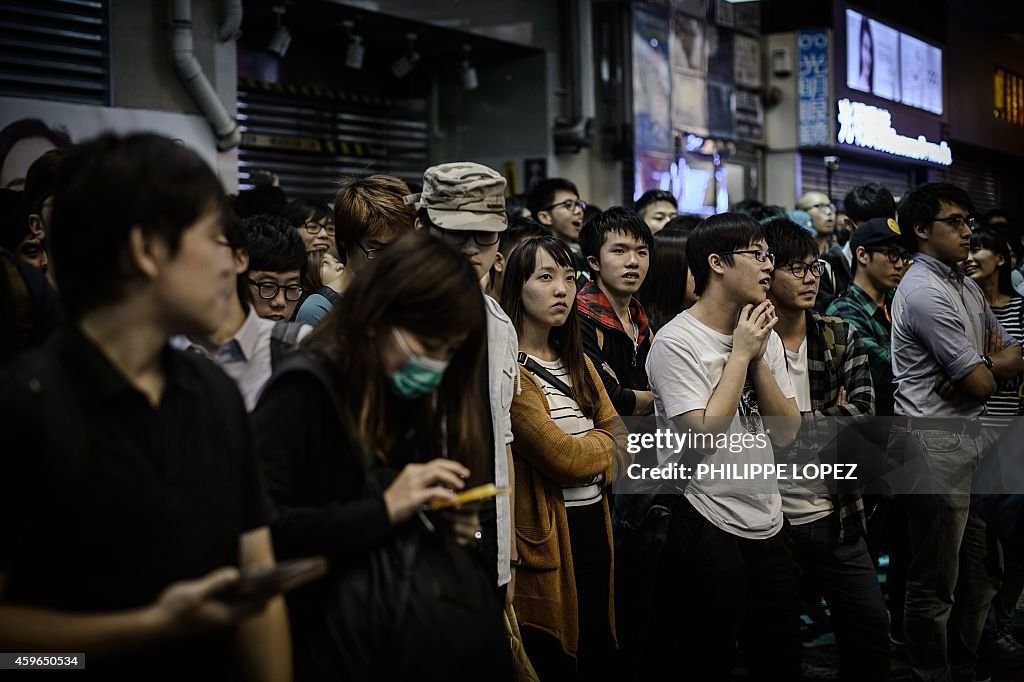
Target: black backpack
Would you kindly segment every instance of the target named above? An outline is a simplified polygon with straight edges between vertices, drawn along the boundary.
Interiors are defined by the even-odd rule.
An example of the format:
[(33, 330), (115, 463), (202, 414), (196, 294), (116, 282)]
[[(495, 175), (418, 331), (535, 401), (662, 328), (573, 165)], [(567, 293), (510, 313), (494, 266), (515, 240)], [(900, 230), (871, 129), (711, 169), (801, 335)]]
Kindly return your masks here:
[[(313, 628), (308, 650), (296, 651), (311, 679), (448, 680), (468, 674), (497, 679), (509, 678), (511, 660), (506, 648), (499, 595), (478, 558), (457, 544), (451, 533), (435, 531), (416, 518), (396, 529), (391, 539), (333, 569), (322, 627)], [(379, 495), (383, 487), (374, 473), (373, 459), (356, 438), (351, 416), (322, 364), (306, 354), (291, 355), (270, 382), (298, 371), (315, 377), (329, 397), (342, 426), (346, 441), (337, 445), (358, 454), (366, 472), (366, 495)]]

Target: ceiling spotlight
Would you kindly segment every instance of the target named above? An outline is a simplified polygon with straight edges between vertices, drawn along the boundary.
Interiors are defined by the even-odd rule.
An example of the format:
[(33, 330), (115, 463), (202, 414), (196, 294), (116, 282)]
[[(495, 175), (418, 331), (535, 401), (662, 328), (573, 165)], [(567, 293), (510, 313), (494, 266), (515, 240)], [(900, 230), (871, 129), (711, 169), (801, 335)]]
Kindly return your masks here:
[(352, 31), (355, 23), (349, 19), (343, 22), (350, 41), (346, 51), (345, 66), (351, 69), (358, 70), (362, 68), (365, 54), (365, 47), (362, 43), (362, 36), (354, 35)]
[(286, 8), (282, 5), (272, 7), (276, 17), (277, 28), (267, 47), (268, 51), (280, 58), (284, 58), (289, 48), (292, 41), (292, 37), (288, 28), (282, 23)]
[(464, 57), (460, 67), (460, 76), (462, 87), (467, 91), (472, 91), (478, 88), (478, 79), (476, 70), (470, 60), (471, 46), (464, 43), (463, 48)]
[(415, 50), (415, 43), (417, 36), (415, 33), (409, 33), (405, 35), (408, 42), (407, 51), (392, 64), (391, 70), (395, 77), (400, 79), (403, 78), (413, 71), (420, 59), (420, 55)]

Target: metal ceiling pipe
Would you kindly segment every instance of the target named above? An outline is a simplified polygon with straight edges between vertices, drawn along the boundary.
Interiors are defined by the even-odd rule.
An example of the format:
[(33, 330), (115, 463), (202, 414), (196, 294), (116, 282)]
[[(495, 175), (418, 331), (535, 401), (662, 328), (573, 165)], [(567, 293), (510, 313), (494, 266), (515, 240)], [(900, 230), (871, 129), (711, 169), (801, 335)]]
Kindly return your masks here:
[(241, 35), (241, 27), (243, 16), (243, 11), (242, 0), (225, 0), (224, 4), (225, 8), (225, 16), (218, 32), (218, 38), (221, 42), (225, 42), (238, 39)]
[(229, 114), (204, 73), (193, 51), (193, 29), (191, 9), (191, 0), (171, 0), (172, 49), (175, 68), (184, 86), (209, 123), (217, 139), (217, 147), (221, 152), (239, 146), (241, 138), (241, 133), (235, 119)]

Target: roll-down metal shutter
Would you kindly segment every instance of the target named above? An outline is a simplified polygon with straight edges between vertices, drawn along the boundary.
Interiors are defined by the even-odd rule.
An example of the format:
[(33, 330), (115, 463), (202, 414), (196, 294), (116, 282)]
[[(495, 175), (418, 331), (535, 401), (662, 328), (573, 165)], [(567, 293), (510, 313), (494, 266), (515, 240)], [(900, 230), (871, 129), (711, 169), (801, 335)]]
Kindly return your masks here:
[(408, 181), (419, 181), (428, 161), (428, 131), (426, 99), (394, 100), (377, 96), (289, 84), (271, 84), (240, 79), (238, 91), (238, 117), (243, 133), (239, 154), (239, 189), (250, 189), (253, 170), (268, 170), (278, 175), (281, 185), (290, 196), (330, 200), (340, 178), (347, 175), (389, 174)]
[(40, 99), (49, 99), (110, 105), (109, 53), (109, 8), (107, 0), (4, 0), (0, 5), (0, 95)]

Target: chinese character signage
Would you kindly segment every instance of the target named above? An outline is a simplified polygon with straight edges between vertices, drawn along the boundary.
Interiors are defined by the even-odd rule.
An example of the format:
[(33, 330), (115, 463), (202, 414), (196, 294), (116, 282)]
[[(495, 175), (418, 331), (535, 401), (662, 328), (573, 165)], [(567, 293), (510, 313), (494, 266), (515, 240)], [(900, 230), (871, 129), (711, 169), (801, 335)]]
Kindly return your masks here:
[(799, 79), (798, 83), (799, 95), (799, 146), (827, 146), (830, 142), (829, 67), (829, 40), (827, 31), (823, 30), (802, 31), (797, 34), (799, 61)]

